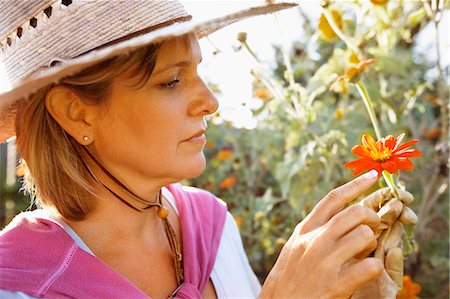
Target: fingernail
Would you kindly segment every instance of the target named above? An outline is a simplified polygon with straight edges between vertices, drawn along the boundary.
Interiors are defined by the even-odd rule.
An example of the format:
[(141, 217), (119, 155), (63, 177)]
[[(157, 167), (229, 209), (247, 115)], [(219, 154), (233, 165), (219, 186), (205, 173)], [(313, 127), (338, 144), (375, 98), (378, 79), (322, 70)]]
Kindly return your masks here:
[(364, 180), (365, 179), (369, 179), (368, 180), (372, 179), (376, 177), (378, 177), (378, 172), (376, 170), (372, 170), (367, 173), (363, 175)]

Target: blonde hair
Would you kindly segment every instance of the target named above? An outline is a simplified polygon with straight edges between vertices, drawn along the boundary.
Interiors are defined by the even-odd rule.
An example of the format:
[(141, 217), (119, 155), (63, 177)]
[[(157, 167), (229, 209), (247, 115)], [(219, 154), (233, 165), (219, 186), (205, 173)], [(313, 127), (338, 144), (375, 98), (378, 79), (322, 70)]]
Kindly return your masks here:
[[(56, 209), (64, 218), (72, 220), (82, 220), (95, 206), (91, 199), (94, 193), (90, 183), (90, 176), (79, 153), (82, 146), (72, 137), (63, 130), (46, 109), (45, 100), (47, 93), (55, 84), (42, 88), (27, 99), (19, 100), (16, 122), (16, 142), (18, 150), (27, 168), (23, 183), (23, 188), (39, 206)], [(128, 55), (119, 56), (97, 64), (75, 75), (63, 79), (57, 84), (68, 87), (84, 101), (97, 105), (107, 104), (109, 99), (113, 80), (126, 71), (132, 70), (131, 77), (140, 76), (137, 85), (137, 89), (147, 82), (154, 68), (160, 44), (154, 44), (138, 50)]]

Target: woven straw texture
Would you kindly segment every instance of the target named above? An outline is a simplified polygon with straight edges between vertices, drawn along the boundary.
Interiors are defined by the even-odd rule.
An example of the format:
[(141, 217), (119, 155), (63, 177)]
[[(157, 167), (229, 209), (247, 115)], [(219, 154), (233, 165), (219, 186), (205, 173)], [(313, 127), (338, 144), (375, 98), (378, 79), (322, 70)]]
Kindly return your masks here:
[[(41, 10), (34, 15), (37, 25), (34, 29), (29, 23), (30, 15), (22, 15), (22, 37), (18, 37), (14, 29), (10, 35), (11, 45), (6, 47), (3, 51), (3, 60), (8, 75), (13, 86), (40, 67), (48, 66), (49, 62), (55, 59), (64, 61), (79, 55), (104, 44), (143, 29), (180, 17), (187, 16), (185, 9), (178, 1), (119, 0), (110, 1), (100, 0), (77, 0), (67, 6), (58, 1), (53, 3), (51, 16), (47, 17), (43, 10), (49, 5), (39, 6)], [(0, 6), (0, 10), (9, 15), (15, 15), (19, 14), (17, 6), (8, 5), (4, 8)], [(29, 0), (28, 3), (23, 3), (24, 7), (35, 5), (36, 0)], [(5, 9), (12, 6), (13, 11), (9, 14)], [(35, 10), (27, 9), (27, 12)], [(101, 6), (97, 4), (103, 2)]]
[[(0, 41), (3, 47), (2, 55), (13, 89), (0, 95), (0, 143), (15, 135), (14, 131), (15, 103), (19, 98), (26, 97), (43, 87), (101, 61), (117, 55), (124, 54), (146, 45), (191, 32), (201, 38), (226, 26), (251, 16), (267, 14), (298, 5), (294, 3), (285, 3), (269, 4), (240, 11), (226, 16), (200, 22), (186, 21), (175, 23), (94, 51), (89, 51), (108, 43), (153, 26), (173, 20), (189, 16), (178, 0), (73, 0), (70, 5), (64, 5), (61, 0), (55, 1), (19, 0), (23, 5), (30, 7), (41, 1), (38, 9), (23, 9), (7, 7), (11, 0), (0, 0), (0, 24), (9, 27), (1, 32), (9, 32), (8, 36), (2, 35)], [(52, 10), (50, 18), (43, 12), (48, 6), (51, 1)], [(29, 22), (31, 14), (38, 21), (34, 28)], [(17, 35), (17, 25), (23, 29), (20, 39)], [(56, 60), (64, 63), (49, 67), (51, 62)], [(4, 45), (9, 36), (11, 45)], [(17, 19), (12, 20), (11, 14)], [(7, 16), (6, 22), (3, 15)], [(15, 25), (7, 24), (11, 22)]]

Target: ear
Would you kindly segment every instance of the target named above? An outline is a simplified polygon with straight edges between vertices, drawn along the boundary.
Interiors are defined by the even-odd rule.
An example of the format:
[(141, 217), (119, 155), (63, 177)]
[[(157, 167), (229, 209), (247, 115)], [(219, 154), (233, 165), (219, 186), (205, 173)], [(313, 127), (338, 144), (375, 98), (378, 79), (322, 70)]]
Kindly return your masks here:
[(94, 137), (93, 122), (96, 107), (93, 105), (88, 105), (82, 101), (82, 99), (66, 86), (58, 85), (51, 88), (47, 93), (45, 100), (45, 104), (46, 108), (51, 115), (60, 126), (65, 131), (75, 139), (82, 145), (87, 145), (93, 142)]

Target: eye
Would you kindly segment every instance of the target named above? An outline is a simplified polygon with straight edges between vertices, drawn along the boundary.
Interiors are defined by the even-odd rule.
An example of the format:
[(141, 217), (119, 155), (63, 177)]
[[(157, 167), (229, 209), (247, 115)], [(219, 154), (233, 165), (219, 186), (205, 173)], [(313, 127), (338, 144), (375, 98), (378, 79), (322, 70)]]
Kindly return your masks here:
[(180, 80), (176, 78), (168, 82), (159, 84), (160, 87), (164, 89), (169, 89), (174, 88), (179, 82), (180, 84)]

